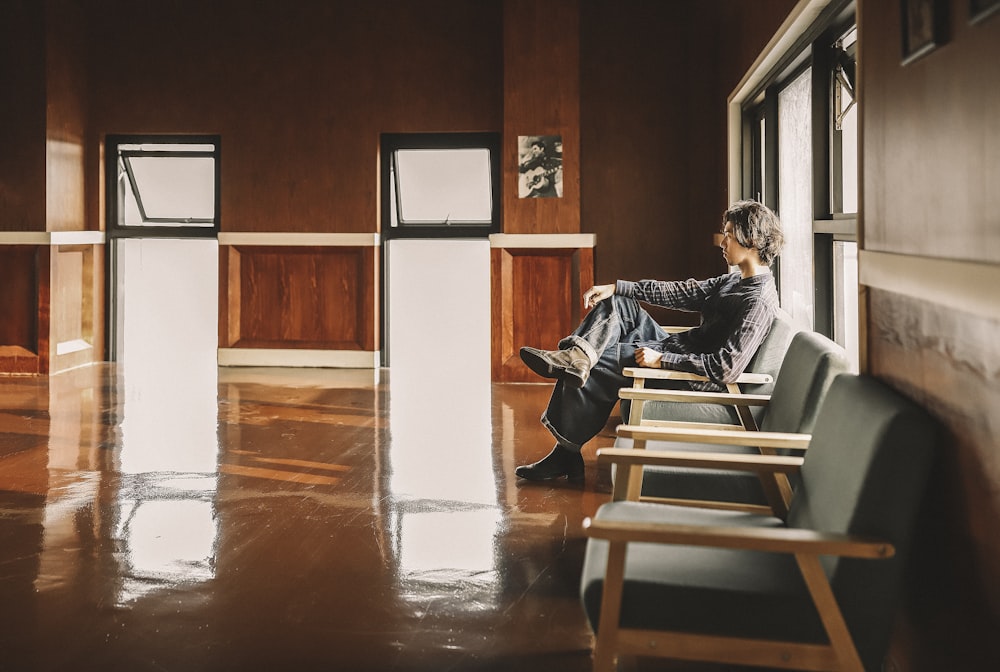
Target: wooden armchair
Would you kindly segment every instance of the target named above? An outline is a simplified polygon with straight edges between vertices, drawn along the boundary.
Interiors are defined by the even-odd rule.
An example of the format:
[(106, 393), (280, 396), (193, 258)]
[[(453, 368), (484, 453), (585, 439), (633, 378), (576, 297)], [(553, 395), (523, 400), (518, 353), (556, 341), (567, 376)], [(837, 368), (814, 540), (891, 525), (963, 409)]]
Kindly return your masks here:
[[(594, 670), (611, 671), (618, 656), (651, 656), (786, 669), (879, 671), (888, 642), (911, 535), (937, 443), (938, 428), (925, 411), (873, 378), (846, 374), (836, 377), (823, 404), (804, 457), (769, 455), (735, 455), (724, 468), (799, 474), (800, 481), (786, 522), (775, 516), (630, 501), (611, 501), (583, 524), (588, 539), (581, 581), (581, 599), (595, 635)], [(717, 467), (722, 457), (693, 456), (690, 452), (630, 451), (620, 457), (612, 450), (605, 454), (625, 465), (637, 461)], [(804, 438), (762, 431), (759, 441), (777, 448), (802, 444)]]
[[(843, 348), (817, 332), (802, 331), (795, 334), (788, 346), (771, 395), (624, 389), (619, 394), (626, 399), (665, 400), (676, 403), (733, 405), (740, 409), (760, 408), (765, 410), (759, 431), (749, 431), (737, 426), (648, 423), (623, 425), (618, 428), (617, 448), (687, 451), (697, 454), (720, 452), (744, 454), (787, 454), (802, 447), (786, 442), (779, 448), (763, 445), (761, 439), (774, 432), (801, 434), (806, 442), (824, 398), (834, 377), (849, 370), (849, 360)], [(793, 487), (785, 475), (769, 473), (755, 474), (738, 471), (687, 467), (683, 465), (639, 465), (623, 462), (613, 467), (616, 499), (638, 499), (709, 506), (721, 506), (759, 512), (770, 511), (783, 518), (787, 513)], [(624, 479), (617, 477), (620, 469), (639, 472)]]
[[(677, 381), (708, 380), (701, 376), (672, 370), (629, 367), (623, 373), (633, 379), (633, 386), (624, 390), (636, 390), (635, 396), (621, 396), (622, 417), (629, 424), (642, 424), (652, 426), (673, 426), (695, 423), (703, 427), (736, 428), (755, 428), (763, 416), (763, 409), (721, 404), (714, 400), (709, 403), (698, 403), (691, 399), (679, 403), (667, 397), (645, 397), (638, 391), (651, 389), (676, 387)], [(766, 395), (771, 393), (780, 367), (796, 329), (790, 316), (780, 310), (773, 321), (767, 336), (751, 360), (745, 373), (735, 382), (727, 386), (730, 394)], [(667, 327), (668, 332), (679, 330)]]

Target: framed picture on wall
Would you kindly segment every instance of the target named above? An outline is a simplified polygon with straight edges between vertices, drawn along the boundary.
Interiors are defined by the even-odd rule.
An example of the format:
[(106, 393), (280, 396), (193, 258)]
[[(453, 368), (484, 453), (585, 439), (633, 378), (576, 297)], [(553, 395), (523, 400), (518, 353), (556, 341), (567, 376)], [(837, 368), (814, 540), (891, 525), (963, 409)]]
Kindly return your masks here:
[(563, 197), (562, 168), (563, 152), (562, 137), (558, 135), (536, 135), (534, 136), (519, 136), (518, 145), (518, 159), (519, 167), (518, 198), (559, 198)]
[(945, 42), (947, 13), (946, 0), (901, 0), (902, 53), (904, 65), (911, 63), (932, 51)]
[(1000, 11), (1000, 0), (969, 0), (969, 17), (970, 23), (977, 23), (984, 20), (988, 17)]

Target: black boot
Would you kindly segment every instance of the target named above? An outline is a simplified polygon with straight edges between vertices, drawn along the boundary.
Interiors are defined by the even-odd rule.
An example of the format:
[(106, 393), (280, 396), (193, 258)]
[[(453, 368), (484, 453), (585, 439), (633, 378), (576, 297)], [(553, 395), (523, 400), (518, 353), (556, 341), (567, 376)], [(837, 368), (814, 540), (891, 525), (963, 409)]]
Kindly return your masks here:
[(584, 479), (584, 462), (580, 452), (556, 445), (547, 456), (532, 464), (519, 466), (515, 470), (516, 476), (533, 481), (546, 481), (564, 477), (571, 481), (579, 481)]

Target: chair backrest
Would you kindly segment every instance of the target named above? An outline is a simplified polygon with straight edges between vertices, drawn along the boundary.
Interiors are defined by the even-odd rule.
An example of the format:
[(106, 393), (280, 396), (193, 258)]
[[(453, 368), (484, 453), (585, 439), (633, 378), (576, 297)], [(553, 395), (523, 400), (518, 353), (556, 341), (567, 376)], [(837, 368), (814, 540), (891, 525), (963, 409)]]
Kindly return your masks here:
[(884, 540), (894, 545), (896, 553), (891, 559), (823, 558), (824, 565), (840, 607), (867, 669), (877, 669), (889, 641), (896, 603), (913, 531), (940, 434), (937, 423), (922, 409), (872, 377), (843, 374), (834, 380), (818, 415), (788, 517), (788, 526), (837, 533), (850, 533)]
[[(740, 420), (734, 407), (716, 404), (702, 404), (655, 401), (645, 402), (643, 417), (648, 420), (661, 420), (705, 423), (740, 424)], [(798, 330), (789, 314), (779, 309), (764, 340), (748, 364), (746, 371), (750, 373), (768, 374), (776, 380), (786, 352), (794, 335)], [(774, 380), (765, 384), (740, 384), (742, 393), (770, 395), (775, 387)], [(767, 415), (767, 406), (755, 406), (750, 409), (759, 427)], [(628, 400), (622, 400), (621, 405), (622, 418), (629, 418), (630, 406)], [(655, 382), (651, 382), (647, 385), (653, 389), (658, 386)]]
[[(783, 310), (779, 309), (765, 338), (750, 361), (746, 369), (747, 372), (770, 374), (776, 380), (785, 356), (795, 333), (799, 330), (795, 325), (791, 316)], [(775, 381), (767, 384), (751, 385), (741, 385), (742, 392), (749, 394), (771, 394), (775, 385)]]
[(849, 372), (850, 364), (846, 351), (827, 337), (813, 331), (800, 331), (793, 336), (786, 352), (774, 384), (769, 407), (760, 425), (761, 431), (811, 433), (822, 402), (836, 375)]

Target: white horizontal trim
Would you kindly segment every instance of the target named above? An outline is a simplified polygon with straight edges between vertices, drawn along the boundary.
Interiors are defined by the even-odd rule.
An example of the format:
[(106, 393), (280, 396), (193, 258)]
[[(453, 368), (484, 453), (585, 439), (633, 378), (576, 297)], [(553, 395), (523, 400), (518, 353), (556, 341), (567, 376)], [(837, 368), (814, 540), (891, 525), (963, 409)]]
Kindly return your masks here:
[(104, 231), (66, 231), (44, 232), (22, 231), (0, 232), (0, 244), (7, 245), (81, 245), (104, 244), (106, 239)]
[(490, 234), (489, 239), (491, 248), (593, 248), (596, 244), (596, 234)]
[(218, 365), (223, 366), (269, 366), (292, 367), (343, 368), (358, 368), (362, 369), (379, 368), (379, 351), (347, 351), (300, 349), (218, 348)]
[(730, 202), (738, 200), (742, 190), (741, 172), (742, 166), (742, 106), (771, 72), (776, 65), (799, 39), (806, 34), (825, 8), (830, 4), (831, 0), (800, 0), (791, 11), (729, 97), (728, 106), (728, 157), (729, 179), (728, 189)]
[(1000, 318), (1000, 266), (984, 263), (859, 250), (859, 281), (864, 285), (934, 303), (996, 320)]
[(56, 348), (56, 355), (63, 355), (90, 349), (93, 347), (91, 344), (81, 339), (74, 339), (57, 343)]
[(376, 246), (380, 245), (378, 233), (322, 233), (248, 232), (219, 232), (218, 237), (219, 245), (302, 246)]
[(832, 0), (800, 0), (792, 9), (784, 21), (771, 38), (730, 96), (730, 102), (744, 103), (753, 91), (758, 88), (765, 78), (797, 41), (807, 33)]

